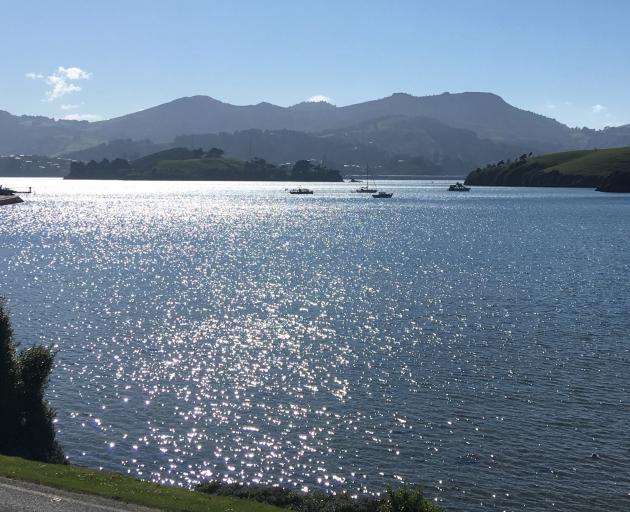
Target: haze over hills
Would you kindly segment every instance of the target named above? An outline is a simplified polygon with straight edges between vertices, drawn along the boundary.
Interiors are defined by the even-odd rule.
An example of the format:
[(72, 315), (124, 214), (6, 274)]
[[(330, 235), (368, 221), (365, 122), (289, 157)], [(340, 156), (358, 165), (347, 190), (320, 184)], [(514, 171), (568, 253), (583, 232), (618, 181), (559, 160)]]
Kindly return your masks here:
[(15, 116), (0, 110), (0, 154), (20, 154), (63, 155), (78, 159), (135, 158), (160, 150), (181, 145), (188, 147), (222, 147), (228, 155), (243, 158), (257, 156), (276, 162), (308, 158), (326, 159), (339, 166), (347, 163), (372, 161), (391, 168), (402, 162), (425, 162), (425, 169), (461, 172), (489, 162), (531, 151), (537, 153), (595, 147), (605, 148), (630, 144), (630, 125), (599, 130), (569, 128), (553, 119), (511, 106), (494, 93), (465, 92), (421, 97), (398, 93), (381, 99), (340, 107), (325, 103), (301, 103), (286, 108), (263, 102), (256, 105), (236, 106), (205, 96), (185, 97), (138, 112), (101, 122), (64, 121), (34, 116)]

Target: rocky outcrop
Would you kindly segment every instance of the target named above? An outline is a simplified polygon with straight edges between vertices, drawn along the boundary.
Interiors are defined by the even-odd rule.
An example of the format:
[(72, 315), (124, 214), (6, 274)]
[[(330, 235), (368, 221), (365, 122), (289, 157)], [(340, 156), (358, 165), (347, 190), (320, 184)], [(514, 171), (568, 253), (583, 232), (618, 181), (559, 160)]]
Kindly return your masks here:
[(611, 192), (630, 193), (630, 170), (628, 171), (616, 171), (607, 176), (597, 188), (598, 191), (605, 192)]

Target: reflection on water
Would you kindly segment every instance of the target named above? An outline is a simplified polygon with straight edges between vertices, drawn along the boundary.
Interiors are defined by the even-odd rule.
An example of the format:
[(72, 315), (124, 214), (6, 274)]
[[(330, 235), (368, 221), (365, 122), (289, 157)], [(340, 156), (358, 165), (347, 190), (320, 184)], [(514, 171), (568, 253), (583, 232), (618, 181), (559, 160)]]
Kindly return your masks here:
[(0, 211), (0, 275), (20, 340), (55, 344), (60, 350), (49, 395), (58, 413), (60, 439), (73, 462), (121, 471), (156, 481), (190, 485), (209, 478), (361, 493), (377, 492), (392, 481), (420, 482), (450, 510), (550, 510), (623, 509), (629, 507), (630, 466), (628, 462), (630, 293), (627, 283), (629, 264), (630, 198), (569, 189), (476, 189), (466, 194), (447, 193), (445, 183), (415, 182), (387, 183), (395, 198), (383, 203), (351, 192), (351, 184), (316, 185), (313, 197), (290, 196), (285, 190), (293, 184), (64, 182), (57, 180), (12, 180), (11, 185), (33, 185), (37, 193), (26, 203)]

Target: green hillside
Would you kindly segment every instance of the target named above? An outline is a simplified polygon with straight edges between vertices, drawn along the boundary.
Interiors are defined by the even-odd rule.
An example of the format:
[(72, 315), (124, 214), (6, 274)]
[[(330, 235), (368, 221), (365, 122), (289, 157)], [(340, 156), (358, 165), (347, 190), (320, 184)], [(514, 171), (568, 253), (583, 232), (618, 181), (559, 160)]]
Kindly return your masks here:
[[(553, 168), (564, 174), (583, 175), (595, 175), (606, 176), (616, 171), (622, 170), (626, 170), (630, 171), (630, 147), (621, 148), (570, 152), (577, 155), (561, 163), (552, 164)], [(545, 157), (539, 157), (542, 161)]]
[[(614, 173), (622, 176), (630, 172), (630, 147), (623, 148), (583, 150), (549, 154), (538, 156), (531, 156), (523, 155), (513, 162), (503, 161), (477, 169), (469, 174), (465, 181), (467, 185), (501, 186), (538, 186), (583, 187), (600, 187), (606, 179)], [(615, 180), (620, 183), (625, 180)]]

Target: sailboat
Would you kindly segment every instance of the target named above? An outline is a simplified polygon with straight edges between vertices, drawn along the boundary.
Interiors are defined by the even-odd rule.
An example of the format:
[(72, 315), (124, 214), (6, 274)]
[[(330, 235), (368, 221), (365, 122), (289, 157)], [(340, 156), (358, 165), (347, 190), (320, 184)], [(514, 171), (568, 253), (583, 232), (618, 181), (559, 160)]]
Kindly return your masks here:
[(357, 189), (356, 190), (357, 193), (368, 193), (372, 194), (377, 192), (377, 188), (370, 188), (369, 175), (369, 167), (370, 166), (366, 165), (366, 184), (363, 186)]

